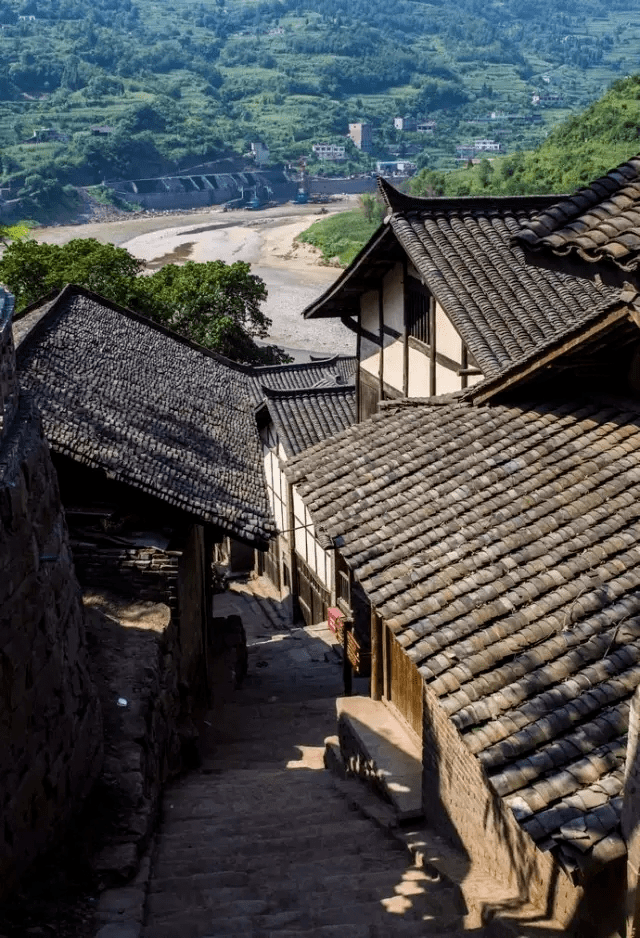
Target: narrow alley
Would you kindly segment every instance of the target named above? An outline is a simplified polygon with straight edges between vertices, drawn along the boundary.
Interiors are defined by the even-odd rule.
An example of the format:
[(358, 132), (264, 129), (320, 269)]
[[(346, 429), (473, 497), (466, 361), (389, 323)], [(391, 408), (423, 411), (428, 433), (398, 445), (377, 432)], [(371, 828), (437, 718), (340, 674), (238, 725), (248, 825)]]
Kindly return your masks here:
[(305, 629), (289, 625), (279, 614), (277, 605), (241, 590), (215, 597), (215, 615), (241, 614), (246, 627), (249, 650), (249, 671), (243, 685), (205, 729), (202, 766), (167, 787), (163, 813), (153, 855), (143, 931), (144, 938), (330, 938), (370, 938), (454, 934), (463, 931), (464, 906), (454, 885), (412, 865), (410, 854), (386, 832), (348, 802), (331, 772), (323, 768), (324, 739), (335, 732), (335, 698), (341, 694), (342, 665), (331, 645), (331, 633), (320, 626)]

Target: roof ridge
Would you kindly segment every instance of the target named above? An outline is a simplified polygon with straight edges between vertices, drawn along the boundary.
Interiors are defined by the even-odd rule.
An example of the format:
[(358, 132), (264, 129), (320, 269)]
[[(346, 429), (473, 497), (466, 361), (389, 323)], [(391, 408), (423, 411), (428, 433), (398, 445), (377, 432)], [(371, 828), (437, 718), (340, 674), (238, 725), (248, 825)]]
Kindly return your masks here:
[(497, 209), (508, 207), (516, 209), (531, 209), (545, 205), (552, 206), (565, 197), (561, 194), (549, 194), (514, 196), (510, 195), (498, 196), (493, 195), (479, 196), (446, 196), (424, 197), (410, 195), (401, 192), (380, 175), (377, 179), (378, 188), (386, 204), (393, 214), (425, 213), (430, 211), (439, 210), (451, 211), (457, 209), (472, 208), (485, 209), (493, 207)]
[(329, 386), (321, 387), (316, 386), (300, 388), (289, 388), (285, 389), (273, 388), (263, 385), (262, 390), (265, 397), (274, 400), (292, 398), (310, 394), (317, 396), (347, 391), (355, 392), (355, 383), (350, 384), (337, 384)]
[[(29, 341), (31, 337), (35, 335), (44, 321), (48, 319), (64, 300), (78, 296), (82, 296), (95, 302), (125, 317), (136, 321), (191, 349), (215, 360), (226, 367), (244, 374), (250, 374), (251, 366), (235, 362), (219, 353), (204, 347), (182, 335), (140, 313), (86, 288), (80, 285), (69, 283), (54, 296), (53, 300), (40, 318), (21, 340), (21, 345)], [(14, 322), (19, 321), (29, 312), (35, 312), (41, 305), (46, 305), (46, 298), (51, 294), (46, 294), (41, 300), (36, 301), (20, 313), (18, 317), (14, 317)]]

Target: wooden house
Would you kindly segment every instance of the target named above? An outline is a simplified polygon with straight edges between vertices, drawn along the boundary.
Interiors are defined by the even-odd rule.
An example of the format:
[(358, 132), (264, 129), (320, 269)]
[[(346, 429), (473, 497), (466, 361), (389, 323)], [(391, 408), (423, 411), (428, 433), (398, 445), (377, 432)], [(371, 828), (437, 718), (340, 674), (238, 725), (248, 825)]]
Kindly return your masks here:
[(276, 523), (277, 535), (271, 540), (267, 551), (257, 551), (251, 555), (241, 553), (237, 544), (228, 538), (225, 559), (232, 569), (234, 564), (268, 577), (294, 616), (300, 615), (308, 625), (327, 620), (327, 609), (336, 602), (333, 552), (327, 553), (318, 543), (307, 511), (294, 488), (288, 484), (283, 469), (290, 457), (350, 426), (355, 420), (355, 359), (348, 356), (335, 357), (288, 365), (255, 367), (247, 371), (261, 442), (265, 477), (270, 507)]
[(264, 550), (275, 531), (264, 479), (252, 400), (246, 375), (219, 357), (138, 315), (84, 289), (69, 285), (53, 301), (34, 305), (15, 319), (14, 330), (19, 381), (37, 402), (59, 478), (76, 568), (82, 585), (169, 604), (184, 654), (180, 680), (192, 688), (206, 682), (206, 644), (212, 630), (212, 589), (210, 571), (214, 544), (227, 535)]
[[(636, 374), (640, 343), (640, 297), (635, 282), (640, 233), (639, 161), (633, 161), (584, 193), (523, 211), (468, 201), (463, 210), (449, 200), (404, 200), (385, 191), (394, 212), (349, 270), (307, 314), (341, 315), (359, 331), (359, 416), (376, 412), (328, 442), (341, 458), (326, 462), (327, 441), (289, 460), (285, 472), (306, 505), (320, 544), (340, 557), (364, 600), (359, 615), (370, 618), (372, 654), (371, 695), (415, 734), (423, 755), (423, 812), (442, 833), (461, 847), (471, 864), (510, 889), (512, 908), (531, 906), (582, 934), (593, 934), (608, 912), (622, 911), (625, 847), (620, 821), (630, 701), (640, 682), (640, 559), (637, 511), (640, 475), (640, 409)], [(389, 336), (386, 293), (396, 278), (395, 307), (407, 325), (409, 263), (422, 273), (438, 338), (437, 303), (482, 374), (453, 394), (420, 398), (408, 370), (410, 363), (439, 387), (431, 346), (411, 359), (411, 335)], [(592, 243), (610, 236), (599, 262), (584, 243), (565, 272), (561, 260), (571, 234), (590, 226)], [(392, 247), (401, 236), (414, 253), (386, 268), (375, 243)], [(380, 317), (375, 336), (365, 297), (369, 283), (377, 281)], [(402, 388), (385, 355), (395, 341), (403, 351)], [(496, 252), (496, 230), (500, 231), (504, 252)], [(451, 284), (461, 285), (457, 307)], [(377, 391), (368, 380), (377, 369)]]
[(530, 264), (523, 248), (512, 241), (515, 235), (539, 213), (553, 206), (553, 197), (421, 199), (404, 196), (381, 179), (378, 183), (390, 214), (345, 272), (304, 313), (306, 318), (339, 317), (357, 336), (357, 412), (361, 421), (377, 411), (379, 401), (407, 397), (423, 397), (455, 392), (498, 374), (533, 355), (540, 344), (560, 336), (607, 305), (616, 293), (610, 285), (583, 279), (561, 269), (547, 269)]

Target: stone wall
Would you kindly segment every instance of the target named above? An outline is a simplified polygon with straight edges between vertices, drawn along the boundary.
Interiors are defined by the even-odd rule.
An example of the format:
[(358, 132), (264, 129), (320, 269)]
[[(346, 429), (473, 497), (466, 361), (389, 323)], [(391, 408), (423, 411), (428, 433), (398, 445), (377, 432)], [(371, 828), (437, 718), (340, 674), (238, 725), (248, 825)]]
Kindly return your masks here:
[[(482, 874), (510, 890), (514, 900), (513, 908), (530, 903), (566, 925), (573, 924), (584, 894), (558, 866), (550, 854), (541, 852), (517, 823), (511, 812), (491, 788), (480, 764), (467, 748), (433, 694), (425, 688), (423, 727), (423, 807), (426, 818), (442, 836), (467, 855), (470, 875)], [(486, 911), (488, 918), (493, 912), (489, 898)]]
[[(72, 816), (81, 805), (99, 771), (102, 759), (102, 727), (100, 709), (90, 675), (79, 586), (74, 572), (56, 477), (36, 410), (28, 400), (6, 406), (15, 396), (10, 376), (12, 355), (4, 344), (2, 382), (5, 418), (0, 443), (0, 800), (3, 824), (0, 828), (0, 897), (7, 893), (32, 861), (62, 836)], [(5, 417), (15, 412), (10, 423)]]
[(18, 404), (18, 388), (14, 348), (12, 334), (12, 318), (13, 298), (0, 288), (0, 444), (14, 418)]

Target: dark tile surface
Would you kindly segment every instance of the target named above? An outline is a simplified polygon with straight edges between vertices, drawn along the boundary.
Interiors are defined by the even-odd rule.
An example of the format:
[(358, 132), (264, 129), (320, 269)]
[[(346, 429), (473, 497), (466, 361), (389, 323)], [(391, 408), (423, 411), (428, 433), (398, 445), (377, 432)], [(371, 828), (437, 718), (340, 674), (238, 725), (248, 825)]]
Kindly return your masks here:
[(510, 804), (518, 820), (542, 848), (559, 850), (567, 867), (597, 864), (625, 851), (618, 827), (630, 699), (640, 680), (640, 471), (636, 457), (640, 443), (640, 408), (636, 402), (595, 398), (583, 401), (512, 406), (476, 407), (459, 402), (409, 401), (384, 404), (381, 413), (331, 440), (340, 459), (326, 459), (326, 444), (317, 445), (289, 461), (286, 473), (298, 486), (323, 537), (340, 539), (341, 551), (369, 597), (485, 769), (495, 789)]

